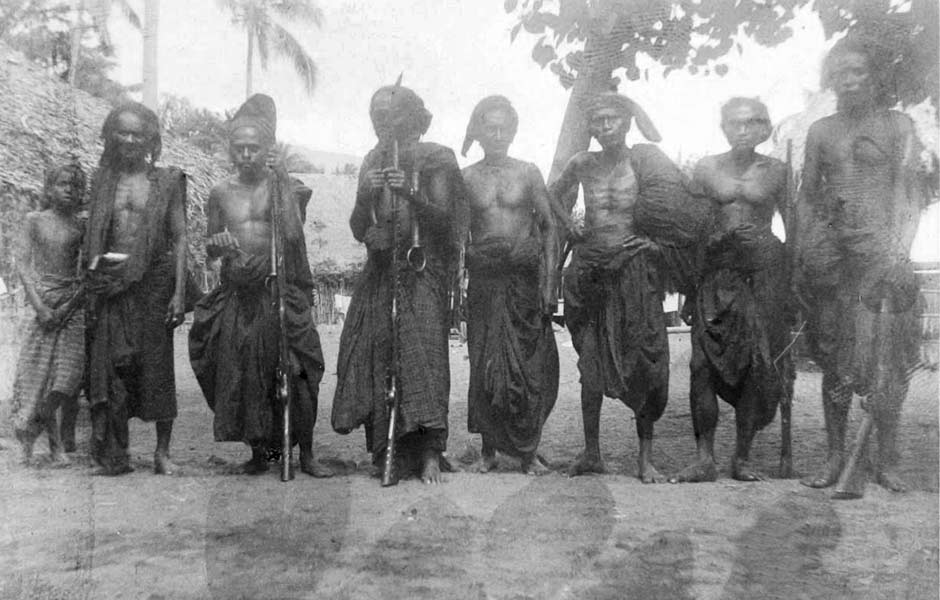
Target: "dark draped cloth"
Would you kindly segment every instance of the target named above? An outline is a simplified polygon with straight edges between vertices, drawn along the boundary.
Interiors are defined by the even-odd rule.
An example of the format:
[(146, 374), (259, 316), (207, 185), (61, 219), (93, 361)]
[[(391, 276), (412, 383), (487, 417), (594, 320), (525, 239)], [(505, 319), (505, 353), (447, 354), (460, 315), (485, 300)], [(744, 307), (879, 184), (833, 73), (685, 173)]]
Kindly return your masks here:
[(486, 444), (510, 455), (524, 457), (537, 451), (543, 426), (556, 401), (559, 381), (558, 354), (551, 321), (543, 318), (540, 309), (539, 277), (541, 242), (536, 237), (524, 240), (490, 239), (472, 245), (466, 253), (469, 272), (467, 337), (470, 362), (470, 377), (468, 401), (468, 424), (470, 433), (481, 433)]
[(575, 348), (579, 355), (578, 366), (582, 385), (600, 389), (605, 396), (620, 399), (639, 416), (654, 420), (661, 416), (667, 400), (669, 355), (665, 318), (662, 303), (664, 297), (659, 252), (642, 244), (649, 240), (626, 234), (622, 244), (614, 247), (593, 242), (589, 231), (586, 241), (576, 247), (564, 278), (565, 319)]
[[(213, 431), (215, 441), (242, 441), (261, 445), (276, 440), (280, 428), (281, 408), (276, 395), (276, 369), (279, 357), (279, 326), (276, 299), (266, 281), (271, 270), (270, 254), (223, 259), (219, 286), (207, 294), (196, 304), (192, 326), (189, 333), (189, 356), (192, 367), (209, 407), (214, 411)], [(303, 213), (310, 189), (294, 187), (292, 194), (284, 196), (293, 199), (283, 212), (286, 287), (284, 291), (286, 327), (291, 360), (291, 429), (294, 442), (302, 435), (311, 434), (315, 425), (319, 385), (324, 371), (324, 363), (319, 336), (312, 319), (310, 300), (312, 283), (302, 230)]]
[[(165, 325), (166, 311), (175, 287), (175, 261), (171, 244), (168, 207), (177, 202), (185, 207), (187, 177), (177, 168), (152, 168), (148, 174), (150, 185), (136, 247), (122, 263), (101, 265), (90, 275), (108, 289), (90, 296), (88, 335), (89, 400), (94, 414), (99, 415), (93, 427), (93, 455), (107, 467), (127, 461), (127, 420), (134, 416), (146, 421), (172, 420), (177, 416), (172, 340), (174, 332)], [(117, 176), (104, 168), (93, 185), (86, 242), (86, 255), (90, 260), (109, 251)]]
[[(461, 173), (451, 149), (432, 143), (419, 143), (414, 154), (403, 153), (400, 164), (410, 180), (414, 171), (419, 171), (419, 188), (426, 189), (432, 177), (445, 176), (450, 193), (431, 207), (415, 207), (413, 213), (419, 224), (427, 257), (426, 269), (417, 274), (403, 261), (411, 239), (406, 232), (399, 232), (400, 245), (395, 251), (399, 265), (397, 305), (400, 356), (398, 361), (400, 408), (396, 438), (423, 436), (423, 444), (440, 452), (446, 449), (450, 384), (448, 348), (448, 293), (453, 282), (460, 243), (466, 232), (468, 209)], [(348, 433), (360, 426), (365, 425), (367, 449), (376, 456), (385, 451), (388, 431), (388, 415), (385, 397), (385, 385), (391, 350), (390, 312), (392, 293), (392, 250), (370, 252), (349, 306), (340, 341), (337, 371), (338, 377), (332, 412), (332, 426), (338, 433)], [(354, 236), (360, 241), (371, 223), (370, 213), (376, 199), (364, 178), (367, 171), (387, 164), (378, 148), (366, 156), (360, 171), (359, 193), (350, 223)]]
[(692, 335), (693, 345), (692, 369), (707, 368), (718, 393), (734, 406), (742, 396), (752, 403), (765, 424), (772, 420), (781, 399), (792, 394), (794, 374), (791, 356), (787, 350), (790, 343), (790, 326), (793, 320), (788, 300), (789, 287), (785, 248), (767, 227), (744, 226), (712, 239), (706, 250), (704, 274), (694, 299)]
[(14, 382), (11, 414), (15, 429), (25, 429), (32, 423), (37, 423), (43, 411), (43, 403), (49, 394), (54, 392), (67, 396), (77, 396), (83, 380), (85, 369), (85, 322), (83, 309), (74, 303), (81, 293), (80, 281), (76, 278), (45, 274), (41, 276), (35, 287), (44, 305), (51, 309), (59, 308), (71, 303), (74, 308), (55, 328), (48, 329), (40, 325), (36, 318), (31, 321), (26, 332), (16, 366)]

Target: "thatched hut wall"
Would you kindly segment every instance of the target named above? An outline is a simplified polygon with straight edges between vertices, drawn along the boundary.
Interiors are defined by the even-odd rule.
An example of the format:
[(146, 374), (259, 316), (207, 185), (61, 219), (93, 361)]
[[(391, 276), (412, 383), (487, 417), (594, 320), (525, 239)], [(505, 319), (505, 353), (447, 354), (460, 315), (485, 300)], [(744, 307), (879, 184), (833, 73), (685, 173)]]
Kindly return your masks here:
[[(0, 130), (0, 277), (11, 283), (12, 245), (25, 212), (38, 208), (45, 169), (54, 165), (77, 160), (91, 177), (102, 149), (100, 127), (111, 107), (104, 101), (67, 85), (7, 46), (0, 44)], [(187, 206), (191, 268), (198, 273), (204, 270), (205, 204), (211, 185), (226, 176), (225, 166), (199, 149), (184, 141), (165, 136), (160, 164), (179, 166), (189, 175), (189, 202)]]

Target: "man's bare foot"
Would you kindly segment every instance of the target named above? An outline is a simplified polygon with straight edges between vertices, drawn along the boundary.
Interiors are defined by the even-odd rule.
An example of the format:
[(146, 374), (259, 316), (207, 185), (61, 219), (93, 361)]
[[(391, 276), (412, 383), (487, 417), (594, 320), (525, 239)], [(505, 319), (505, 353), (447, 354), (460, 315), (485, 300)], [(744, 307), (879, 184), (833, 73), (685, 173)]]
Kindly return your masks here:
[(444, 480), (440, 468), (440, 455), (437, 451), (431, 450), (425, 450), (423, 457), (423, 465), (421, 477), (422, 482), (426, 484), (441, 484)]
[(54, 467), (63, 467), (68, 466), (71, 462), (67, 456), (60, 450), (56, 451), (51, 451), (50, 456), (50, 465)]
[(732, 459), (732, 477), (739, 481), (753, 482), (766, 480), (766, 476), (751, 465), (750, 461), (738, 459)]
[(527, 475), (538, 476), (546, 475), (551, 472), (551, 469), (546, 465), (541, 457), (536, 454), (522, 460), (522, 472)]
[(241, 472), (248, 475), (259, 475), (269, 471), (269, 463), (262, 457), (261, 459), (254, 457), (252, 459), (242, 464), (241, 468)]
[(176, 472), (178, 468), (170, 459), (169, 455), (163, 452), (157, 452), (154, 456), (154, 473), (160, 475), (172, 475)]
[(665, 483), (669, 480), (658, 471), (650, 461), (645, 463), (641, 462), (639, 466), (639, 477), (643, 483), (647, 484), (656, 483)]
[(822, 470), (815, 475), (809, 476), (800, 480), (800, 483), (806, 486), (814, 488), (824, 488), (832, 486), (837, 482), (843, 468), (843, 459), (839, 456), (831, 456)]
[(906, 484), (897, 472), (893, 469), (885, 469), (879, 471), (876, 475), (876, 480), (879, 485), (888, 490), (894, 492), (903, 493), (908, 491), (908, 488)]
[(607, 470), (605, 465), (600, 457), (596, 455), (590, 455), (586, 453), (581, 453), (567, 469), (567, 473), (569, 477), (578, 476), (587, 473), (592, 473), (605, 474)]
[(128, 463), (110, 466), (104, 466), (95, 471), (93, 475), (101, 476), (114, 477), (124, 475), (133, 472), (134, 470)]
[(700, 460), (686, 467), (669, 478), (669, 483), (704, 482), (713, 482), (717, 480), (718, 476), (718, 470), (714, 460), (708, 459), (706, 460)]
[(301, 453), (300, 462), (301, 471), (315, 478), (329, 478), (334, 476), (333, 470), (321, 463), (315, 460), (312, 454)]
[(498, 460), (495, 451), (492, 455), (488, 455), (484, 454), (470, 466), (470, 472), (486, 473), (497, 468)]
[(28, 430), (16, 428), (14, 432), (14, 436), (21, 446), (21, 451), (22, 461), (24, 465), (30, 464), (33, 456), (33, 450), (35, 441), (35, 437)]

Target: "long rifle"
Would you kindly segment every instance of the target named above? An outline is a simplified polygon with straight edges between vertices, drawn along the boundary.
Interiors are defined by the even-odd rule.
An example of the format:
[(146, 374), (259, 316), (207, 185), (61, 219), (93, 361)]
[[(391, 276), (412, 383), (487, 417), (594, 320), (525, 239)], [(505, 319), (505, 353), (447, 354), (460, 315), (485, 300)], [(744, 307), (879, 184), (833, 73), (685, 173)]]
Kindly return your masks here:
[[(778, 474), (780, 478), (789, 478), (793, 477), (792, 460), (792, 388), (787, 380), (789, 373), (781, 373), (776, 363), (784, 357), (783, 354), (775, 358), (773, 366), (784, 389), (780, 405), (781, 446)], [(787, 212), (785, 226), (786, 242), (787, 246), (786, 253), (788, 263), (787, 268), (788, 284), (792, 279), (794, 267), (796, 222), (795, 218), (796, 208), (794, 200), (794, 187), (792, 163), (792, 139), (788, 139), (786, 149), (786, 162), (785, 199)], [(789, 352), (792, 346), (792, 342), (784, 352)]]
[(855, 438), (853, 447), (841, 473), (832, 495), (832, 499), (858, 499), (863, 497), (865, 485), (867, 481), (866, 460), (868, 441), (874, 423), (872, 414), (877, 404), (889, 401), (885, 394), (897, 392), (888, 385), (890, 381), (889, 354), (891, 343), (893, 317), (894, 307), (891, 298), (881, 298), (879, 313), (875, 317), (874, 325), (875, 379), (872, 393), (865, 400), (862, 405), (865, 412), (863, 419)]
[[(386, 372), (386, 382), (385, 397), (388, 414), (388, 423), (387, 442), (381, 481), (383, 487), (397, 485), (399, 478), (395, 466), (396, 427), (398, 418), (400, 399), (398, 384), (399, 374), (398, 369), (399, 365), (398, 306), (399, 281), (398, 254), (399, 239), (398, 230), (398, 197), (386, 180), (382, 192), (383, 205), (389, 207), (391, 218), (392, 237), (390, 273), (391, 280), (390, 291), (391, 296), (390, 311), (390, 336), (391, 344), (389, 360)], [(391, 145), (392, 169), (399, 169), (399, 154), (398, 141), (393, 139)]]
[(282, 417), (281, 438), (281, 481), (285, 482), (294, 478), (291, 467), (292, 451), (290, 424), (291, 385), (292, 379), (291, 366), (287, 336), (286, 309), (285, 303), (286, 279), (285, 262), (282, 233), (283, 229), (283, 202), (280, 176), (276, 170), (270, 169), (271, 187), (270, 201), (271, 205), (271, 268), (268, 280), (273, 289), (272, 298), (278, 315), (278, 361), (276, 369), (276, 379), (277, 397), (281, 404)]

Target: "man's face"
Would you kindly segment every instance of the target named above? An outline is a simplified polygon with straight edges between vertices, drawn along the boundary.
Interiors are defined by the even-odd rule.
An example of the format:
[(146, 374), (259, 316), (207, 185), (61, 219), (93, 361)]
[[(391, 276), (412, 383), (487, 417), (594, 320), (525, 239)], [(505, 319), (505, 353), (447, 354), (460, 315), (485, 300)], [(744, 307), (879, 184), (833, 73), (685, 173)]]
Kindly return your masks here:
[(630, 126), (629, 119), (625, 117), (621, 111), (613, 107), (605, 107), (593, 111), (589, 117), (589, 132), (604, 148), (623, 143)]
[(755, 107), (749, 104), (740, 104), (727, 110), (722, 121), (721, 128), (728, 142), (733, 149), (752, 149), (767, 139), (770, 133), (770, 126), (765, 115)]
[(231, 159), (239, 175), (251, 177), (258, 175), (265, 166), (268, 147), (263, 142), (262, 137), (257, 128), (250, 126), (243, 126), (235, 130), (230, 137), (229, 150)]
[(72, 212), (77, 209), (81, 201), (77, 194), (73, 184), (73, 179), (74, 175), (68, 170), (60, 170), (55, 179), (49, 192), (49, 197), (50, 205), (56, 210), (62, 212)]
[(117, 116), (116, 127), (113, 134), (113, 140), (117, 145), (117, 152), (124, 160), (130, 163), (135, 163), (145, 159), (149, 150), (150, 140), (146, 134), (143, 121), (134, 112), (126, 111)]
[(871, 99), (873, 91), (873, 81), (866, 56), (855, 52), (845, 52), (834, 58), (830, 75), (830, 84), (841, 102), (851, 105), (856, 105), (866, 103)]
[(370, 114), (375, 132), (379, 140), (386, 141), (392, 139), (402, 139), (407, 133), (407, 114), (402, 108), (396, 105), (394, 94), (383, 90), (374, 97), (370, 110)]
[(506, 156), (514, 136), (513, 128), (514, 124), (511, 115), (504, 109), (498, 108), (487, 112), (482, 117), (477, 139), (486, 155), (499, 157)]

